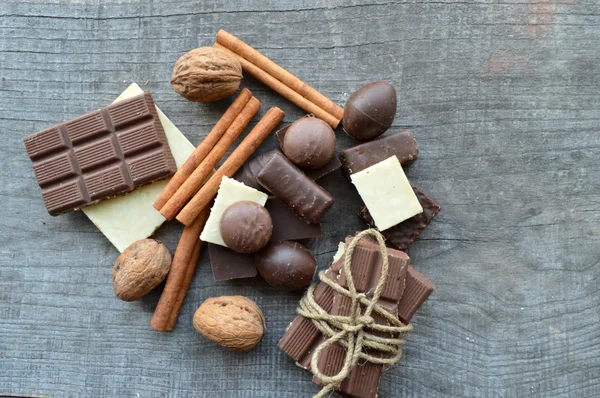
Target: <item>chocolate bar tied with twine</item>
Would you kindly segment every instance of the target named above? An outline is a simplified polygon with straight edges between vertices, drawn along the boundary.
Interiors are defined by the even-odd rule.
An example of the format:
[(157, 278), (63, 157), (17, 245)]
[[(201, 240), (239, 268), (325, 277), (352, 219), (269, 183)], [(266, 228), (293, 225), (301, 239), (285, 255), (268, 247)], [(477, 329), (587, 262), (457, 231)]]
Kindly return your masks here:
[[(339, 283), (328, 277), (325, 270), (319, 273), (320, 280), (334, 291), (337, 299), (346, 303), (343, 310), (344, 315), (335, 315), (336, 311), (328, 312), (319, 305), (314, 294), (318, 284), (312, 285), (300, 302), (297, 312), (303, 317), (311, 320), (314, 325), (323, 335), (322, 341), (313, 352), (309, 368), (318, 382), (325, 387), (314, 397), (323, 397), (340, 386), (358, 364), (367, 361), (387, 368), (394, 364), (401, 358), (404, 341), (400, 334), (412, 331), (412, 325), (402, 323), (394, 312), (381, 305), (379, 301), (386, 287), (386, 280), (399, 279), (396, 270), (391, 277), (387, 249), (382, 234), (372, 228), (357, 234), (351, 241), (346, 250), (343, 266), (337, 279), (344, 279), (345, 283)], [(380, 276), (368, 298), (366, 293), (358, 290), (353, 276), (352, 261), (361, 240), (368, 236), (374, 237), (378, 244), (382, 262)], [(336, 374), (328, 375), (319, 367), (324, 365), (320, 358), (336, 346), (346, 350), (343, 363)], [(401, 273), (406, 273), (405, 266)]]

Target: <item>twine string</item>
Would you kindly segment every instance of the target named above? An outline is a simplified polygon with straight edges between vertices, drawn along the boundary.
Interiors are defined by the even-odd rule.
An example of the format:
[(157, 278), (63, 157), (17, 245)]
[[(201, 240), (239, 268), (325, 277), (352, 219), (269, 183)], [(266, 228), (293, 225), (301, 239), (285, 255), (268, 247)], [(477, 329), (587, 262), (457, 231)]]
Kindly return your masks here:
[[(332, 315), (328, 314), (316, 301), (314, 295), (316, 284), (312, 285), (300, 302), (297, 312), (302, 316), (312, 321), (315, 326), (327, 339), (317, 347), (312, 356), (311, 363), (311, 371), (325, 386), (314, 398), (322, 398), (336, 388), (350, 373), (359, 360), (370, 362), (383, 365), (387, 368), (397, 362), (401, 358), (404, 341), (400, 336), (412, 330), (412, 324), (405, 325), (396, 317), (381, 307), (378, 302), (386, 282), (389, 270), (389, 264), (385, 242), (381, 233), (373, 229), (368, 229), (357, 234), (348, 246), (345, 255), (343, 270), (346, 279), (347, 289), (327, 277), (324, 271), (319, 272), (320, 280), (336, 292), (346, 296), (350, 299), (350, 311), (348, 316)], [(351, 272), (352, 257), (359, 241), (366, 236), (372, 236), (377, 240), (382, 258), (381, 276), (370, 299), (363, 293), (357, 292)], [(327, 376), (318, 367), (320, 357), (324, 350), (337, 343), (346, 348), (346, 353), (342, 369), (335, 375)], [(382, 317), (390, 324), (384, 325), (374, 322), (373, 313)], [(367, 349), (387, 354), (374, 356), (366, 352)], [(393, 337), (384, 337), (373, 333), (381, 333), (381, 331)], [(365, 330), (367, 327), (371, 332)]]

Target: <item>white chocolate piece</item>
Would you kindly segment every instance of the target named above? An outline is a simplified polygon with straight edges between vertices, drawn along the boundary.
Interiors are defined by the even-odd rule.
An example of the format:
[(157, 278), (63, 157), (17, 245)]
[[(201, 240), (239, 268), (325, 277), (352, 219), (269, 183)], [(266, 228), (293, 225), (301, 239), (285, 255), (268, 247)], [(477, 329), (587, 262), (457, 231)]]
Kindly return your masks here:
[(422, 208), (396, 156), (393, 156), (357, 173), (351, 175), (351, 180), (365, 203), (378, 229), (382, 231), (400, 223), (405, 220), (423, 212)]
[(344, 242), (340, 242), (338, 246), (338, 249), (336, 253), (334, 254), (333, 259), (333, 263), (337, 262), (344, 254), (346, 249), (345, 244)]
[[(120, 252), (136, 241), (150, 236), (167, 220), (152, 206), (155, 200), (166, 186), (170, 179), (165, 179), (143, 186), (127, 194), (103, 201), (93, 205), (83, 207), (82, 210), (86, 215)], [(166, 135), (169, 146), (178, 168), (182, 166), (195, 148), (171, 121), (157, 108), (158, 114)], [(142, 89), (136, 84), (132, 83), (114, 102), (144, 93)]]
[(215, 201), (200, 237), (200, 240), (227, 247), (221, 236), (220, 229), (220, 222), (223, 214), (229, 206), (240, 201), (251, 201), (264, 206), (267, 200), (268, 195), (233, 179), (223, 176)]

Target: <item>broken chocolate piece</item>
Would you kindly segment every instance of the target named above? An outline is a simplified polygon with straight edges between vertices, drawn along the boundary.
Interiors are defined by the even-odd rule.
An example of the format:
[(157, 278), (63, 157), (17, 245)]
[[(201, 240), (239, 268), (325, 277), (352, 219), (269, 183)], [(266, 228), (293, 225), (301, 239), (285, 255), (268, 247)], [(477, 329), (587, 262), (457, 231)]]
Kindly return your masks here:
[(33, 168), (36, 179), (42, 191), (42, 195), (47, 211), (54, 216), (71, 211), (132, 190), (138, 187), (173, 175), (177, 168), (167, 142), (166, 136), (150, 93), (140, 95), (121, 101), (42, 131), (25, 137), (24, 141), (27, 152), (33, 163)]
[(421, 306), (435, 289), (434, 285), (430, 280), (410, 266), (409, 266), (406, 278), (405, 291), (398, 305), (398, 318), (404, 323), (410, 323), (414, 315)]
[[(387, 240), (396, 247), (401, 250), (406, 250), (410, 245), (440, 211), (440, 205), (427, 195), (418, 187), (411, 182), (411, 185), (423, 209), (423, 212), (383, 231), (381, 231)], [(371, 227), (375, 226), (374, 221), (366, 206), (363, 206), (358, 213), (365, 223)]]
[(333, 198), (330, 194), (308, 177), (281, 153), (275, 153), (260, 172), (257, 177), (258, 182), (282, 201), (298, 216), (309, 223), (314, 224), (319, 223), (325, 214), (333, 204)]
[(273, 224), (273, 228), (270, 241), (274, 242), (292, 240), (299, 240), (318, 237), (322, 236), (321, 224), (308, 224), (299, 218), (280, 200), (276, 198), (271, 198), (266, 201), (265, 207), (270, 213)]
[(388, 158), (395, 155), (403, 166), (409, 164), (418, 157), (419, 149), (415, 139), (409, 130), (400, 130), (402, 131), (387, 135), (376, 140), (355, 146), (341, 151), (340, 156), (344, 172), (348, 178), (352, 174), (359, 172)]
[(211, 243), (207, 243), (214, 278), (216, 281), (229, 280), (253, 277), (257, 275), (257, 271), (253, 259), (253, 254), (243, 254), (237, 253), (230, 249), (229, 248)]

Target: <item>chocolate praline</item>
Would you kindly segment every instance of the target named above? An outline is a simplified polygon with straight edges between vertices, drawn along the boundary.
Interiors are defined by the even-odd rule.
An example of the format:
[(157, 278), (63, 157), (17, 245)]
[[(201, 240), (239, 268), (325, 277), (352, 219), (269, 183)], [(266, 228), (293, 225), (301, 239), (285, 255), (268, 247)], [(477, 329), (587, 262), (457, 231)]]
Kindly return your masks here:
[(288, 129), (283, 140), (282, 148), (285, 154), (293, 163), (302, 168), (309, 169), (317, 169), (323, 167), (332, 159), (335, 154), (336, 139), (335, 134), (329, 125), (322, 120), (314, 117), (303, 117), (292, 124)]
[(254, 260), (258, 271), (265, 281), (271, 285), (286, 290), (299, 290), (309, 286), (313, 278), (316, 268), (316, 261), (312, 255), (307, 249), (297, 242), (284, 241), (280, 242), (270, 243), (262, 250), (255, 255)]
[(348, 134), (357, 140), (362, 141), (369, 141), (383, 134), (392, 124), (395, 116), (397, 104), (396, 91), (392, 85), (383, 81), (378, 81), (366, 85), (360, 88), (352, 94), (345, 105), (343, 119), (343, 128)]
[(220, 221), (220, 230), (221, 236), (226, 245), (232, 250), (239, 253), (254, 253), (265, 247), (271, 237), (273, 225), (269, 212), (265, 208), (259, 204), (251, 201), (240, 201), (231, 205), (224, 211)]

